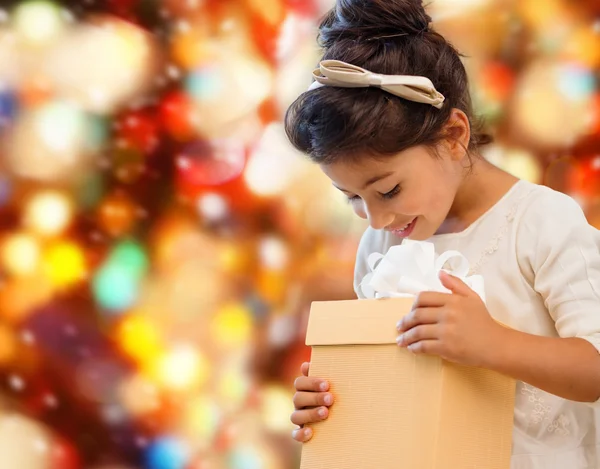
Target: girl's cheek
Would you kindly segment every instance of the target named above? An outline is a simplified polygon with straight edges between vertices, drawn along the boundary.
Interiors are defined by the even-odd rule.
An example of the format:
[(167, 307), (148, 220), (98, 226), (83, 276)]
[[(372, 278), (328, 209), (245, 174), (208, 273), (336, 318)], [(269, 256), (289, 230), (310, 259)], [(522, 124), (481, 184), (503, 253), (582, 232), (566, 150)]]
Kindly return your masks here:
[(398, 203), (393, 206), (392, 209), (393, 212), (399, 214), (403, 214), (407, 216), (416, 216), (421, 214), (422, 209), (422, 205), (415, 199), (408, 199), (404, 198), (401, 203)]

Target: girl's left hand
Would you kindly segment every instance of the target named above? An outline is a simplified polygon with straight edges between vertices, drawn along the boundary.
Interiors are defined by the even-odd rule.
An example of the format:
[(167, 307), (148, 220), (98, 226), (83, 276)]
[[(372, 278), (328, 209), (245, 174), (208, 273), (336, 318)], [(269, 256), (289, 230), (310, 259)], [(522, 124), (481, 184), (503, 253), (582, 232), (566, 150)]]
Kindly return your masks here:
[(497, 353), (502, 346), (502, 334), (506, 329), (493, 320), (481, 298), (461, 280), (441, 271), (440, 278), (442, 284), (453, 293), (424, 292), (418, 295), (410, 313), (398, 322), (397, 328), (400, 335), (397, 340), (399, 346), (408, 348), (412, 352), (420, 354), (437, 355), (446, 360), (465, 365), (485, 367), (492, 361), (491, 354)]

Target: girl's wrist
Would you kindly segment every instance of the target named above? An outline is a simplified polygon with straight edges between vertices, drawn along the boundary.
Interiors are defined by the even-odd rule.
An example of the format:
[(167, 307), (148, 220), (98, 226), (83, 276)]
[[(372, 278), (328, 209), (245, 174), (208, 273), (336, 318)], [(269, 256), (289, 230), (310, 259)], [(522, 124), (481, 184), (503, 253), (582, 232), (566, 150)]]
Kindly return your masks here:
[(503, 373), (505, 373), (510, 359), (511, 345), (511, 335), (514, 331), (495, 322), (494, 327), (489, 335), (484, 339), (486, 343), (482, 357), (482, 362), (480, 367)]

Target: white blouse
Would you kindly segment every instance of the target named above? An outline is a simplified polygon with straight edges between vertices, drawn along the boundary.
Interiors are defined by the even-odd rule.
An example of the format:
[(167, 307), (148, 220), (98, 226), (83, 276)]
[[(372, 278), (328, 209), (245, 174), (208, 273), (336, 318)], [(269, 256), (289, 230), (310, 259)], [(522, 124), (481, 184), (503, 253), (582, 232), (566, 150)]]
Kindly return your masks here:
[[(463, 232), (433, 236), (430, 240), (438, 253), (458, 249), (472, 264), (471, 274), (483, 274), (485, 281), (486, 302), (491, 315), (499, 321), (517, 330), (542, 336), (557, 337), (578, 337), (589, 340), (600, 352), (600, 232), (589, 225), (580, 206), (570, 197), (546, 187), (520, 180), (490, 209)], [(564, 400), (520, 381), (517, 386), (511, 469), (600, 469), (600, 403), (587, 404)], [(401, 240), (388, 232), (368, 228), (362, 238), (358, 249), (355, 273), (355, 292), (362, 298), (358, 284), (368, 272), (367, 257), (372, 252), (386, 253), (389, 247)]]

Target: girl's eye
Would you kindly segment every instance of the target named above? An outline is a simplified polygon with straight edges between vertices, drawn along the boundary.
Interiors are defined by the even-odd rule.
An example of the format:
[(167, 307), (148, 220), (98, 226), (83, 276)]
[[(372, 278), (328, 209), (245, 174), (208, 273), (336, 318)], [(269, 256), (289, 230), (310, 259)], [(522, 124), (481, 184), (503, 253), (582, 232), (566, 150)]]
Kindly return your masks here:
[[(400, 191), (400, 186), (398, 183), (393, 189), (386, 193), (380, 194), (381, 197), (385, 199), (391, 199), (395, 197)], [(355, 202), (361, 199), (359, 195), (355, 195), (353, 196), (348, 196), (347, 198), (349, 203)]]
[(400, 186), (398, 183), (393, 189), (386, 193), (382, 194), (381, 193), (381, 197), (385, 199), (391, 199), (397, 195), (400, 191)]

